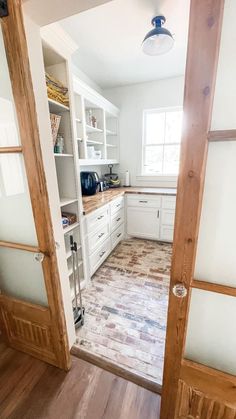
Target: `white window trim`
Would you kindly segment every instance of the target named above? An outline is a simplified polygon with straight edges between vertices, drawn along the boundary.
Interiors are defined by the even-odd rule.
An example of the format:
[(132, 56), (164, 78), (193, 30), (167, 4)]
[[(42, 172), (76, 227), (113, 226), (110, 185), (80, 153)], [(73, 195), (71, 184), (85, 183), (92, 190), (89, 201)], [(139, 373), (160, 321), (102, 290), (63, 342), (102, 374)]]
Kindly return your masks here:
[[(144, 173), (143, 174), (144, 160), (144, 151), (145, 147), (146, 147), (144, 143), (145, 131), (145, 114), (153, 111), (157, 112), (178, 111), (179, 111), (183, 110), (183, 106), (169, 106), (171, 107), (151, 108), (145, 109), (143, 110), (142, 131), (142, 140), (141, 157), (139, 165), (139, 172), (140, 174), (136, 176), (136, 179), (139, 180), (153, 181), (164, 180), (168, 182), (173, 182), (177, 180), (178, 176), (178, 173), (177, 175), (163, 174), (152, 175)], [(171, 143), (172, 146), (175, 143)]]

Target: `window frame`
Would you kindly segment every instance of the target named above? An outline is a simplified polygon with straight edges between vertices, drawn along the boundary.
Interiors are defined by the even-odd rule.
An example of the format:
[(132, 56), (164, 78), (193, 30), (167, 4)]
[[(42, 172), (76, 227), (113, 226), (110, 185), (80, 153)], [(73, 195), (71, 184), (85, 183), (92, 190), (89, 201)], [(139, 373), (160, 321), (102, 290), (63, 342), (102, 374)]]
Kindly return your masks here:
[(152, 146), (158, 147), (167, 145), (176, 145), (181, 146), (181, 140), (180, 138), (180, 142), (170, 143), (148, 144), (147, 146), (145, 139), (146, 139), (145, 135), (146, 131), (146, 115), (149, 113), (164, 113), (178, 111), (182, 111), (183, 113), (183, 106), (169, 106), (167, 107), (144, 109), (143, 112), (142, 135), (142, 139), (141, 160), (141, 168), (140, 173), (141, 173), (140, 177), (148, 178), (152, 179), (163, 178), (174, 180), (178, 177), (178, 172), (177, 174), (151, 173), (145, 173), (144, 169), (145, 165), (144, 166), (146, 152), (146, 148)]

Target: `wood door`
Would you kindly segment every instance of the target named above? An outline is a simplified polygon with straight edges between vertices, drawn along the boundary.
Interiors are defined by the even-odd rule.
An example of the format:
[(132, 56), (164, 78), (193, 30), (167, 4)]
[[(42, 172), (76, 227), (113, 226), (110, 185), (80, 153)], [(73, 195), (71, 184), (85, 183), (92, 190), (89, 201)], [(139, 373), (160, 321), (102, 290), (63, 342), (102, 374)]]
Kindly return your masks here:
[(70, 365), (70, 359), (57, 263), (46, 183), (41, 153), (34, 97), (20, 0), (9, 0), (0, 4), (0, 8), (1, 84), (0, 99), (1, 103), (0, 126), (0, 200), (1, 225), (0, 230), (0, 328), (9, 345), (62, 368), (68, 369)]
[[(229, 186), (221, 187), (227, 170), (228, 181), (235, 178), (235, 144), (236, 130), (210, 132), (211, 117), (220, 44), (221, 32), (225, 0), (191, 0), (189, 33), (184, 102), (184, 121), (179, 181), (178, 186), (169, 305), (161, 412), (161, 419), (228, 419), (236, 417), (236, 373), (229, 351), (235, 351), (235, 330), (233, 318), (236, 292), (235, 284), (235, 271), (230, 278), (228, 274), (235, 265), (233, 255), (230, 262), (227, 254), (228, 265), (222, 275), (222, 268), (217, 272), (216, 266), (225, 263), (218, 250), (228, 245), (223, 239), (224, 246), (218, 243), (218, 231), (223, 229), (227, 218), (231, 217), (231, 225), (234, 233), (229, 231), (228, 239), (235, 236), (235, 210), (233, 215), (231, 207), (235, 208), (235, 195), (230, 196)], [(235, 251), (235, 243), (229, 242), (229, 250)], [(219, 143), (228, 138), (232, 141), (224, 142), (224, 146)], [(216, 213), (219, 218), (211, 225)], [(215, 146), (209, 145), (209, 140), (215, 141)], [(218, 172), (223, 176), (217, 180)]]

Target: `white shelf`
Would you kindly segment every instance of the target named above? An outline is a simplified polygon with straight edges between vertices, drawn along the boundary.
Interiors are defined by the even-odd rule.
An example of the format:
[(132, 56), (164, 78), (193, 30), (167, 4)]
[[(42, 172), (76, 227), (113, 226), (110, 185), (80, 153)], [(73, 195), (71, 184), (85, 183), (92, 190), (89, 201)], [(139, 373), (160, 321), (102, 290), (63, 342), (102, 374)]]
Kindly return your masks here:
[(59, 112), (59, 113), (61, 112), (65, 112), (70, 110), (70, 108), (69, 107), (62, 104), (56, 101), (49, 98), (48, 99), (48, 100), (50, 112), (55, 113)]
[[(82, 291), (86, 286), (86, 280), (83, 278), (80, 279), (80, 285)], [(72, 286), (71, 291), (71, 297), (73, 304), (75, 299), (74, 296), (74, 289)], [(79, 297), (78, 284), (77, 287), (77, 300)], [(78, 302), (79, 304), (79, 299)]]
[(61, 153), (54, 153), (54, 156), (57, 157), (73, 157), (73, 154)]
[(60, 207), (62, 207), (78, 201), (76, 198), (60, 198)]
[(115, 148), (117, 147), (117, 145), (109, 144), (107, 142), (106, 146), (108, 147)]
[[(71, 269), (68, 269), (68, 275), (71, 276), (73, 272), (73, 268), (69, 268)], [(78, 260), (78, 267), (82, 266), (83, 262), (81, 259), (79, 262)]]
[(88, 138), (86, 142), (90, 144), (94, 144), (97, 145), (95, 144), (99, 145), (103, 145), (104, 143), (100, 141), (90, 140)]
[(117, 164), (119, 163), (118, 160), (114, 159), (80, 159), (79, 161), (81, 166), (96, 165), (104, 165), (113, 164)]
[(107, 129), (106, 131), (106, 135), (109, 136), (117, 136), (117, 133), (113, 131)]
[(104, 132), (103, 131), (102, 129), (96, 128), (92, 126), (88, 125), (86, 125), (86, 129), (87, 133), (97, 133), (95, 132), (100, 133)]
[[(72, 251), (70, 250), (69, 249), (66, 253), (66, 259), (68, 260), (72, 255)], [(82, 247), (81, 245), (78, 245), (77, 248), (78, 252)]]
[(65, 228), (63, 228), (64, 234), (67, 234), (68, 233), (79, 226), (79, 223), (77, 222), (75, 223), (74, 223), (70, 225)]

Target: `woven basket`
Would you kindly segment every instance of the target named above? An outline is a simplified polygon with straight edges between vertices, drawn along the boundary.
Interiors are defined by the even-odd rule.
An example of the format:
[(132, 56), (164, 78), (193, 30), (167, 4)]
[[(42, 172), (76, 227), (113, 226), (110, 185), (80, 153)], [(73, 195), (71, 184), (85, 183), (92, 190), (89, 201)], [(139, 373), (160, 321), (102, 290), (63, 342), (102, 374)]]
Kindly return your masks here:
[(51, 129), (52, 132), (53, 146), (55, 146), (58, 132), (61, 118), (61, 116), (54, 114), (50, 113)]

